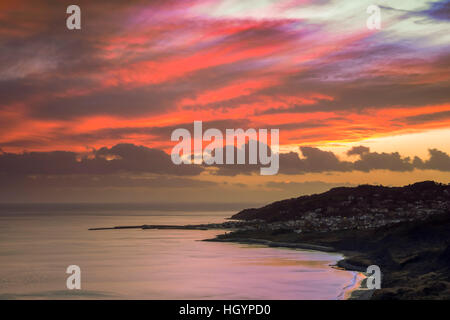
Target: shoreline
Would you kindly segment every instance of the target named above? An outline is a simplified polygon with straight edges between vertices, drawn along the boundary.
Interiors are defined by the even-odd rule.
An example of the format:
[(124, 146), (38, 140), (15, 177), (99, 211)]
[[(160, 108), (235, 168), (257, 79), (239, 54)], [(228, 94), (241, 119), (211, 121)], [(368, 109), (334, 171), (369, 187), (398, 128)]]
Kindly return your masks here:
[(329, 267), (346, 271), (357, 272), (356, 277), (359, 277), (358, 282), (346, 290), (344, 289), (344, 300), (369, 300), (373, 294), (374, 290), (366, 289), (367, 276), (365, 272), (365, 269), (351, 264), (347, 261), (349, 252), (341, 252), (331, 247), (310, 244), (302, 243), (288, 243), (261, 239), (243, 238), (225, 239), (213, 238), (211, 239), (205, 239), (199, 241), (212, 242), (225, 242), (247, 244), (263, 245), (268, 247), (279, 248), (296, 249), (311, 250), (330, 253), (339, 253), (343, 254), (344, 258), (336, 262), (336, 264)]
[[(369, 290), (364, 287), (366, 278), (365, 273), (365, 268), (359, 267), (351, 264), (348, 261), (355, 253), (342, 250), (338, 250), (333, 247), (307, 243), (297, 243), (274, 241), (264, 239), (248, 238), (221, 238), (217, 237), (213, 238), (200, 240), (197, 241), (214, 242), (225, 242), (247, 244), (261, 245), (274, 248), (280, 248), (295, 249), (310, 250), (329, 253), (340, 253), (345, 257), (334, 264), (336, 265), (329, 265), (329, 267), (341, 270), (353, 272), (357, 272), (356, 277), (360, 276), (356, 284), (349, 285), (349, 289), (344, 288), (343, 290), (344, 300), (370, 300), (374, 290)], [(147, 230), (150, 229), (164, 229), (195, 230), (210, 230), (214, 229), (219, 230), (230, 230), (230, 228), (218, 228), (217, 225), (194, 225), (145, 225), (141, 225), (88, 228), (91, 231), (112, 230), (135, 229)]]

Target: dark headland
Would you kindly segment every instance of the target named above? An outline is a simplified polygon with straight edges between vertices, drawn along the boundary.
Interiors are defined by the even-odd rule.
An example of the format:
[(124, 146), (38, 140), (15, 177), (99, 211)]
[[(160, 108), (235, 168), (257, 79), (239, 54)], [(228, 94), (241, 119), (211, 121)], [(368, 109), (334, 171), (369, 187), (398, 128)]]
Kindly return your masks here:
[(257, 209), (245, 209), (231, 218), (249, 222), (248, 226), (218, 237), (215, 241), (231, 241), (280, 245), (287, 244), (302, 247), (306, 244), (316, 246), (316, 250), (328, 250), (343, 252), (347, 258), (338, 262), (338, 266), (351, 270), (365, 271), (368, 266), (374, 264), (379, 266), (383, 275), (382, 288), (374, 291), (371, 299), (450, 299), (450, 185), (440, 184), (430, 181), (426, 181), (402, 187), (391, 187), (364, 185), (352, 188), (345, 187), (332, 189), (324, 193), (279, 201)]

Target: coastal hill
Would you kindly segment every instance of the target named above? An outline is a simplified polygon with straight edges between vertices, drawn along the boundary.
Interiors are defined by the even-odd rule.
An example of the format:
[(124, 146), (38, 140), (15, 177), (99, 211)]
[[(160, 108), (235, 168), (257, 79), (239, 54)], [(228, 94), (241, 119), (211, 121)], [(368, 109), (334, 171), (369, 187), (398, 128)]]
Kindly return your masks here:
[(388, 217), (399, 216), (405, 216), (411, 213), (424, 214), (431, 212), (439, 213), (449, 207), (450, 199), (450, 185), (440, 184), (433, 181), (424, 181), (401, 187), (391, 187), (368, 185), (361, 185), (357, 187), (340, 187), (331, 189), (327, 192), (294, 198), (275, 202), (260, 208), (244, 209), (230, 218), (240, 220), (250, 220), (257, 219), (269, 222), (303, 219), (306, 215), (319, 215), (323, 217), (341, 216), (346, 217), (358, 216), (371, 213)]

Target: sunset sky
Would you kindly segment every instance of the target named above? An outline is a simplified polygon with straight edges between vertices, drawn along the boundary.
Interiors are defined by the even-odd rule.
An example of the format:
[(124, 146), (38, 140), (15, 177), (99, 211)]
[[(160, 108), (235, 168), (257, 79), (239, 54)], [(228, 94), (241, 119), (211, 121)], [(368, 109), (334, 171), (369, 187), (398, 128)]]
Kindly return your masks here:
[[(153, 202), (264, 203), (289, 197), (324, 191), (334, 186), (363, 184), (403, 185), (423, 180), (450, 181), (450, 1), (403, 1), (264, 0), (70, 1), (19, 0), (0, 2), (0, 202)], [(170, 159), (172, 131), (177, 128), (193, 129), (193, 120), (202, 120), (205, 128), (231, 129), (276, 128), (280, 130), (280, 172), (274, 176), (259, 176), (259, 167), (245, 166), (210, 167), (195, 165), (175, 166)], [(81, 7), (81, 30), (67, 30), (66, 9), (72, 3)], [(368, 30), (366, 8), (373, 3), (381, 8), (381, 30)]]

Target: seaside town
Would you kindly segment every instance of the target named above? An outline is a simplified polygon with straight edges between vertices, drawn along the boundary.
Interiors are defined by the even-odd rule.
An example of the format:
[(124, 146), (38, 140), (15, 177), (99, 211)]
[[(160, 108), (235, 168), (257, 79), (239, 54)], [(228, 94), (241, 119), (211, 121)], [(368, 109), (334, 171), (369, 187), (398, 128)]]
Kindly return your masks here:
[[(324, 209), (319, 208), (314, 211), (305, 212), (301, 217), (295, 220), (280, 221), (269, 223), (263, 220), (257, 219), (246, 221), (228, 221), (224, 223), (203, 225), (206, 227), (213, 228), (236, 229), (245, 231), (262, 230), (292, 230), (297, 233), (308, 232), (324, 232), (353, 229), (364, 229), (375, 228), (406, 221), (424, 220), (432, 215), (441, 214), (449, 210), (449, 203), (445, 201), (433, 201), (432, 207), (427, 206), (421, 201), (417, 201), (413, 204), (408, 204), (398, 207), (391, 211), (383, 206), (370, 208), (363, 212), (358, 208), (352, 208), (351, 211), (357, 214), (350, 216), (328, 215), (336, 210), (334, 207), (328, 207)], [(337, 205), (345, 206), (349, 204), (341, 203)]]
[[(374, 193), (370, 195), (370, 200), (366, 197), (349, 195), (342, 201), (335, 201), (333, 205), (326, 201), (326, 205), (310, 210), (299, 210), (283, 204), (279, 203), (279, 207), (269, 209), (277, 212), (277, 217), (296, 217), (291, 219), (278, 218), (279, 221), (271, 221), (260, 219), (246, 219), (246, 209), (232, 217), (245, 220), (229, 221), (219, 224), (208, 224), (208, 228), (216, 228), (235, 229), (244, 231), (267, 230), (279, 230), (292, 231), (296, 233), (311, 232), (325, 232), (356, 229), (358, 230), (381, 227), (407, 221), (425, 220), (431, 216), (450, 212), (450, 194), (448, 186), (440, 186), (436, 184), (437, 190), (433, 190), (431, 198), (429, 190), (425, 192), (415, 190), (422, 195), (418, 196), (412, 191), (407, 189), (404, 193), (409, 197), (399, 197), (395, 192)], [(247, 209), (259, 211), (256, 215), (263, 217), (267, 210), (262, 209)], [(428, 183), (427, 190), (431, 187), (434, 189), (434, 185)], [(312, 196), (302, 197), (304, 202)], [(412, 196), (416, 201), (408, 201)]]

